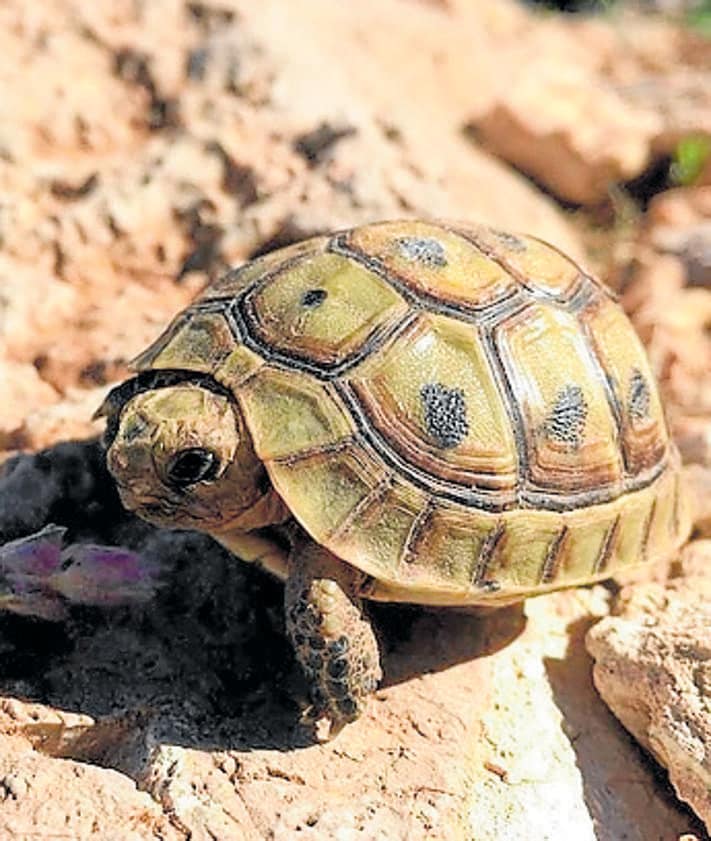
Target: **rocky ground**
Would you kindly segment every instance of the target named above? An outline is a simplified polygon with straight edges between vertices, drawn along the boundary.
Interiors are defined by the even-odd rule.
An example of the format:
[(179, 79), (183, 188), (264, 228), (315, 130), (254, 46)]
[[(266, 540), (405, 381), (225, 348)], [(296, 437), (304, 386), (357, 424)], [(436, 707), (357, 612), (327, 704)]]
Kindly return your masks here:
[[(711, 691), (708, 602), (711, 537), (711, 155), (711, 42), (683, 22), (613, 9), (594, 18), (542, 13), (506, 0), (362, 0), (357, 4), (312, 0), (119, 1), (114, 3), (9, 0), (0, 5), (0, 185), (0, 545), (54, 523), (68, 528), (67, 540), (123, 545), (162, 566), (165, 580), (153, 602), (128, 607), (73, 606), (62, 623), (0, 613), (0, 837), (17, 839), (326, 839), (602, 839), (705, 839), (711, 822)], [(695, 539), (671, 566), (635, 583), (621, 582), (543, 597), (486, 617), (379, 606), (387, 676), (367, 715), (327, 745), (315, 743), (297, 721), (305, 690), (283, 634), (280, 586), (232, 560), (206, 537), (154, 530), (122, 512), (103, 468), (93, 411), (131, 358), (210, 280), (228, 266), (315, 232), (381, 218), (421, 215), (477, 220), (541, 235), (583, 261), (616, 288), (647, 345), (698, 504)]]

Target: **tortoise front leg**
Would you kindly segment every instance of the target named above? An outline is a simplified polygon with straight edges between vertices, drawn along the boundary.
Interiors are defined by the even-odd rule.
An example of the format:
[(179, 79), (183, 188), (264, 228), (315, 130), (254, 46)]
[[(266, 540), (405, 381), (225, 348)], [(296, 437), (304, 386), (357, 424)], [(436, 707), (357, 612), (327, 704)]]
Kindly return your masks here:
[(381, 677), (380, 659), (377, 642), (371, 625), (363, 610), (362, 601), (358, 595), (358, 585), (363, 575), (315, 543), (309, 542), (296, 547), (290, 558), (285, 593), (286, 627), (298, 659), (309, 681), (313, 719), (326, 716), (331, 722), (331, 736), (335, 735), (344, 724), (357, 718), (362, 711), (367, 697), (376, 687)]

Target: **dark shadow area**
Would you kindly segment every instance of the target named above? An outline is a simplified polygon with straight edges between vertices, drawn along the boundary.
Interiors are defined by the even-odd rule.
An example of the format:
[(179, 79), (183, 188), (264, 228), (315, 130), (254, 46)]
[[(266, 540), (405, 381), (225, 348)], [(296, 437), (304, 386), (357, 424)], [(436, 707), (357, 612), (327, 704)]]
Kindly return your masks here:
[[(124, 546), (161, 565), (163, 582), (153, 602), (109, 609), (70, 605), (68, 620), (60, 623), (0, 612), (0, 693), (92, 716), (99, 723), (69, 743), (54, 744), (41, 726), (32, 734), (38, 749), (124, 770), (120, 754), (136, 756), (148, 742), (161, 742), (208, 750), (297, 749), (313, 744), (313, 732), (300, 724), (300, 712), (307, 704), (306, 686), (284, 633), (281, 583), (235, 559), (210, 538), (196, 533), (156, 529), (124, 511), (104, 466), (99, 441), (67, 442), (40, 453), (11, 459), (0, 472), (0, 543), (33, 533), (50, 522), (68, 528), (66, 539)], [(497, 651), (521, 632), (525, 623), (519, 606), (477, 615), (461, 610), (424, 610), (408, 606), (371, 604), (371, 611), (381, 639), (386, 686)]]
[[(546, 658), (544, 663), (556, 704), (562, 714), (564, 731), (576, 755), (576, 763), (580, 771), (586, 805), (595, 823), (598, 841), (619, 841), (623, 838), (642, 838), (636, 819), (648, 805), (647, 793), (652, 786), (656, 797), (679, 813), (688, 824), (688, 832), (693, 833), (701, 841), (710, 841), (703, 825), (693, 812), (677, 799), (664, 769), (645, 752), (611, 712), (595, 689), (592, 678), (593, 661), (585, 649), (584, 637), (596, 620), (592, 617), (577, 620), (568, 626), (568, 646), (563, 659)], [(633, 778), (629, 776), (630, 756), (639, 758), (639, 776)], [(644, 793), (639, 792), (644, 778)]]
[(566, 13), (601, 13), (608, 12), (615, 4), (609, 0), (524, 0), (525, 5), (544, 10)]

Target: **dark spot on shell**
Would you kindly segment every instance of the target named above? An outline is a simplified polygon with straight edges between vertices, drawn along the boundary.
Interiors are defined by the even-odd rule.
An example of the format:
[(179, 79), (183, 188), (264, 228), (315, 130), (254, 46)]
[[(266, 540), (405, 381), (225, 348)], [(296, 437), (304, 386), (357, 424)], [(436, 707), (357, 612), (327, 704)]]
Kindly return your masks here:
[(509, 249), (516, 252), (521, 252), (525, 251), (527, 247), (525, 242), (519, 238), (509, 233), (501, 231), (495, 230), (491, 232), (497, 240), (504, 246)]
[(402, 237), (397, 240), (398, 247), (401, 255), (408, 260), (419, 263), (430, 268), (441, 268), (447, 265), (447, 261), (445, 249), (439, 241), (430, 237)]
[(467, 411), (463, 390), (456, 388), (449, 388), (439, 383), (432, 383), (422, 386), (420, 393), (423, 405), (426, 430), (440, 448), (447, 449), (457, 446), (467, 435), (469, 431), (469, 426), (467, 418)]
[(356, 703), (353, 699), (347, 698), (345, 699), (339, 700), (337, 705), (340, 712), (347, 716), (351, 716), (355, 717), (357, 714), (358, 708)]
[(631, 374), (627, 397), (628, 412), (633, 422), (638, 421), (643, 421), (649, 417), (650, 405), (650, 390), (649, 385), (640, 370), (635, 368)]
[(293, 634), (293, 643), (297, 646), (303, 646), (305, 642), (305, 638), (303, 634), (297, 632), (297, 633)]
[(347, 652), (349, 648), (349, 644), (348, 640), (345, 636), (341, 636), (336, 640), (331, 642), (328, 647), (329, 653), (334, 656), (337, 657)]
[(338, 658), (333, 660), (328, 664), (327, 671), (330, 677), (337, 679), (342, 677), (348, 672), (348, 664), (347, 660)]
[(321, 305), (328, 296), (327, 290), (315, 288), (308, 290), (302, 295), (300, 303), (304, 308), (314, 309)]
[(492, 593), (497, 592), (501, 590), (501, 585), (498, 581), (492, 580), (486, 580), (481, 583), (481, 588), (487, 592)]
[(582, 388), (573, 384), (568, 384), (558, 394), (552, 410), (544, 424), (543, 429), (546, 437), (558, 443), (566, 444), (574, 449), (579, 448), (582, 442), (588, 411)]

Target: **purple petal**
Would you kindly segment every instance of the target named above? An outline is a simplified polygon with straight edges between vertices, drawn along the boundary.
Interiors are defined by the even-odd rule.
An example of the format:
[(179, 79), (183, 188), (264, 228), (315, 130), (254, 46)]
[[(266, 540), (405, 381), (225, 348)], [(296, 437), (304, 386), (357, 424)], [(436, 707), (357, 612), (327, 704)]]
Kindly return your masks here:
[(105, 546), (90, 544), (73, 544), (62, 552), (62, 569), (52, 575), (48, 582), (49, 586), (71, 602), (98, 605), (112, 605), (151, 600), (160, 584), (160, 568), (158, 564), (150, 562), (137, 553), (122, 547)]
[(62, 542), (66, 529), (53, 525), (49, 525), (37, 533), (5, 544), (0, 547), (0, 573), (5, 575), (12, 574), (35, 576), (41, 578), (51, 575), (59, 566), (61, 562), (61, 550)]

